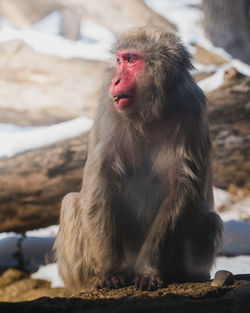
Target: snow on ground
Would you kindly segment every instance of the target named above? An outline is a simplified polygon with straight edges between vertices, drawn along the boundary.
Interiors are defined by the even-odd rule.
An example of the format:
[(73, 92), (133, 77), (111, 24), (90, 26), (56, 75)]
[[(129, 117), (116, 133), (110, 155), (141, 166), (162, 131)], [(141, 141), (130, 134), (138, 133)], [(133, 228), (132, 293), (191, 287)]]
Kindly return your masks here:
[(75, 42), (65, 39), (58, 35), (60, 27), (61, 18), (61, 14), (55, 11), (31, 27), (24, 27), (18, 28), (12, 27), (8, 20), (2, 19), (0, 26), (1, 27), (0, 36), (0, 42), (4, 42), (10, 40), (22, 40), (34, 48), (37, 52), (59, 56), (63, 58), (74, 58), (72, 57), (84, 58), (94, 60), (109, 60), (110, 57), (109, 50), (110, 45), (114, 42), (114, 35), (107, 29), (103, 26), (93, 21), (88, 21), (81, 26), (81, 40), (75, 41)]
[(57, 234), (59, 227), (59, 225), (52, 225), (45, 228), (30, 231), (26, 231), (25, 236), (28, 237), (55, 237)]
[(0, 158), (7, 158), (27, 151), (44, 147), (66, 139), (72, 138), (85, 133), (89, 131), (93, 124), (93, 120), (85, 117), (81, 117), (69, 121), (50, 126), (36, 127), (20, 127), (13, 125), (9, 124), (5, 125), (0, 123), (0, 140), (1, 144), (0, 149)]
[(217, 257), (214, 265), (210, 273), (211, 279), (213, 279), (216, 272), (216, 271), (221, 270), (227, 270), (233, 273), (234, 275), (239, 274), (250, 274), (250, 256), (246, 256), (240, 255), (242, 256), (228, 257), (223, 256), (221, 257)]
[(54, 288), (60, 287), (64, 287), (64, 285), (63, 281), (58, 272), (58, 268), (56, 263), (52, 263), (54, 264), (48, 264), (44, 266), (40, 266), (39, 270), (33, 274), (32, 273), (32, 278), (39, 279), (44, 279), (51, 282), (51, 287)]
[(199, 81), (198, 84), (201, 89), (205, 92), (210, 92), (215, 90), (221, 86), (223, 84), (224, 80), (224, 75), (226, 70), (232, 66), (230, 64), (226, 64), (226, 65), (219, 68), (217, 70), (214, 74), (206, 78)]
[(242, 196), (242, 197), (233, 195), (228, 192), (218, 188), (214, 188), (214, 192), (215, 208), (217, 212), (219, 212), (220, 215), (224, 222), (226, 222), (232, 220), (250, 220), (250, 197), (246, 197)]

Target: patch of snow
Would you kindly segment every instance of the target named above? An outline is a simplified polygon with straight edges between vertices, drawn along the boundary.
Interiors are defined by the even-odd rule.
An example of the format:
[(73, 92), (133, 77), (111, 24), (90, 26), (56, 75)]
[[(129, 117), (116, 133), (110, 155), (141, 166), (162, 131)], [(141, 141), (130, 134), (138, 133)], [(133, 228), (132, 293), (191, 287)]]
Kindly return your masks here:
[[(44, 147), (66, 139), (72, 138), (90, 131), (93, 124), (93, 120), (85, 117), (81, 117), (72, 120), (54, 125), (49, 126), (37, 127), (19, 127), (13, 126), (10, 132), (4, 130), (3, 125), (0, 130), (0, 140), (1, 144), (0, 149), (0, 158), (12, 157), (23, 152)], [(7, 128), (10, 128), (10, 124), (7, 124)]]
[[(45, 33), (52, 35), (57, 35), (59, 34), (62, 17), (60, 12), (56, 11), (54, 11), (38, 22), (32, 25), (32, 29), (35, 31)], [(22, 28), (20, 29), (24, 29), (26, 28)]]
[(218, 70), (212, 75), (198, 82), (199, 87), (205, 92), (210, 92), (215, 90), (221, 86), (224, 82), (224, 77), (225, 71), (231, 66), (227, 64), (227, 65), (223, 67)]
[(213, 279), (215, 274), (218, 270), (227, 270), (233, 273), (234, 275), (239, 274), (250, 274), (250, 256), (241, 256), (231, 257), (227, 257), (221, 256), (223, 257), (217, 257), (214, 265), (210, 273), (211, 278)]
[(194, 68), (195, 69), (191, 71), (192, 74), (207, 73), (211, 73), (217, 71), (219, 68), (220, 70), (221, 65), (217, 66), (219, 65), (212, 65), (214, 64), (206, 65), (202, 64), (195, 61), (193, 62)]
[(250, 220), (250, 197), (243, 197), (231, 195), (230, 193), (225, 191), (218, 188), (214, 188), (215, 209), (220, 215), (224, 222), (226, 222), (232, 220)]
[(81, 34), (83, 37), (84, 38), (90, 38), (95, 41), (100, 42), (104, 41), (105, 39), (106, 44), (108, 44), (110, 45), (107, 45), (107, 49), (109, 48), (111, 44), (115, 41), (115, 37), (113, 33), (101, 24), (97, 24), (94, 20), (88, 19), (88, 20), (82, 23), (81, 26)]
[(30, 231), (27, 231), (25, 234), (26, 237), (55, 237), (57, 234), (59, 227), (59, 225), (51, 225), (51, 226), (44, 228), (39, 229)]
[(3, 239), (10, 237), (12, 237), (17, 236), (21, 238), (22, 236), (17, 234), (14, 232), (0, 232), (0, 240)]
[(237, 59), (233, 59), (230, 61), (230, 65), (234, 67), (241, 73), (247, 76), (250, 76), (250, 65), (247, 64)]
[[(4, 18), (1, 23), (0, 42), (4, 42), (10, 40), (22, 40), (32, 47), (38, 52), (46, 54), (55, 55), (64, 58), (83, 58), (93, 60), (102, 60), (106, 61), (110, 59), (110, 55), (108, 47), (115, 41), (115, 35), (107, 29), (94, 21), (90, 21), (82, 25), (81, 29), (82, 39), (74, 42), (66, 39), (58, 35), (61, 21), (61, 14), (55, 11), (31, 27), (24, 27), (18, 28), (12, 27)], [(90, 40), (83, 40), (85, 39), (92, 39)], [(87, 38), (83, 37), (87, 35)]]
[(60, 276), (58, 272), (58, 268), (56, 263), (52, 263), (54, 264), (43, 265), (45, 266), (40, 266), (39, 270), (31, 276), (32, 278), (39, 279), (43, 279), (51, 282), (51, 287), (54, 288), (60, 287), (64, 287), (64, 285), (63, 281)]
[(231, 198), (231, 194), (230, 196), (229, 192), (223, 190), (219, 188), (214, 187), (213, 189), (214, 197), (215, 208), (217, 211), (219, 207), (220, 207)]

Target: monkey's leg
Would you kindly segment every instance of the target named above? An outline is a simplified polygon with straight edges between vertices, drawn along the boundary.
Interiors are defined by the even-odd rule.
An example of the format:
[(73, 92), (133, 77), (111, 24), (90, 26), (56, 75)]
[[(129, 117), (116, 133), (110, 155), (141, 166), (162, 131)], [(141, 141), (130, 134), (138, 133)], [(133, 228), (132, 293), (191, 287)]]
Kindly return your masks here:
[(75, 288), (82, 288), (85, 286), (87, 279), (92, 267), (91, 260), (88, 259), (88, 248), (89, 242), (86, 228), (82, 223), (79, 204), (79, 193), (70, 193), (65, 196), (62, 202), (60, 217), (60, 225), (56, 240), (54, 245), (59, 272), (63, 279), (66, 285)]
[[(105, 223), (109, 223), (100, 215), (94, 216), (102, 221), (89, 219), (80, 203), (80, 193), (70, 193), (64, 197), (61, 210), (60, 219), (60, 226), (54, 247), (56, 250), (56, 255), (59, 271), (66, 285), (75, 289), (85, 288), (89, 289), (106, 287), (117, 288), (130, 284), (131, 280), (131, 273), (125, 267), (117, 263), (117, 257), (115, 262), (114, 259), (117, 251), (113, 252), (107, 241), (108, 237), (102, 227), (106, 227)], [(97, 227), (94, 226), (97, 221)], [(104, 235), (99, 238), (102, 233)]]
[[(135, 268), (136, 275), (135, 284), (137, 288), (149, 290), (162, 287), (162, 281), (167, 279), (168, 269), (162, 268), (162, 261), (166, 257), (168, 261), (176, 265), (175, 269), (183, 272), (183, 280), (205, 280), (209, 278), (209, 271), (213, 262), (216, 250), (221, 237), (222, 225), (220, 218), (216, 213), (208, 211), (205, 205), (202, 207), (193, 208), (191, 216), (189, 210), (184, 208), (178, 207), (178, 201), (175, 202), (175, 206), (166, 199), (162, 204), (139, 254)], [(167, 251), (168, 247), (165, 243), (168, 238), (174, 238), (175, 234), (179, 232), (179, 226), (182, 233), (183, 228), (183, 241), (187, 243), (187, 252), (182, 264), (178, 265), (175, 259), (169, 260), (171, 253)], [(205, 202), (196, 200), (198, 204)], [(172, 243), (171, 249), (176, 249)]]
[(184, 260), (185, 264), (183, 264), (186, 269), (186, 280), (193, 281), (206, 281), (210, 279), (210, 271), (217, 251), (220, 244), (222, 233), (223, 226), (220, 217), (214, 212), (203, 212), (202, 214), (192, 221), (190, 221), (190, 229), (186, 237), (186, 251)]

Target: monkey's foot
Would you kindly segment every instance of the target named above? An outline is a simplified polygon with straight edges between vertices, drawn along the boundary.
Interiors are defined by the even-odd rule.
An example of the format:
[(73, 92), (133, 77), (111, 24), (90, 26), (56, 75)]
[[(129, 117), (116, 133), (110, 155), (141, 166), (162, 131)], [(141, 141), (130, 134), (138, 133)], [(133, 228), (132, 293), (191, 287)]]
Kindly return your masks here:
[(125, 273), (117, 273), (107, 276), (108, 275), (102, 276), (103, 275), (97, 276), (96, 276), (92, 284), (92, 289), (99, 289), (107, 287), (109, 288), (116, 289), (124, 287), (132, 284), (131, 277), (129, 274)]
[(159, 275), (140, 275), (142, 276), (137, 276), (134, 280), (134, 284), (137, 289), (144, 290), (152, 291), (163, 287), (163, 281)]

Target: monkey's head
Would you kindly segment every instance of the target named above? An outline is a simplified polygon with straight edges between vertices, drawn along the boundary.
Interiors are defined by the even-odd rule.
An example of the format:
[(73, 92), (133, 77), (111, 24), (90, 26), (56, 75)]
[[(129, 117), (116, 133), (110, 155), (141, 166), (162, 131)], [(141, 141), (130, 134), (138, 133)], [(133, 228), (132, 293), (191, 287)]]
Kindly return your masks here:
[(119, 37), (114, 48), (116, 59), (116, 64), (113, 77), (109, 89), (109, 93), (112, 97), (114, 106), (120, 111), (126, 113), (136, 112), (144, 121), (155, 119), (162, 114), (162, 111), (171, 97), (170, 95), (175, 87), (176, 83), (181, 83), (181, 81), (192, 67), (190, 60), (190, 55), (181, 43), (178, 37), (174, 34), (157, 27), (145, 27), (129, 31)]

